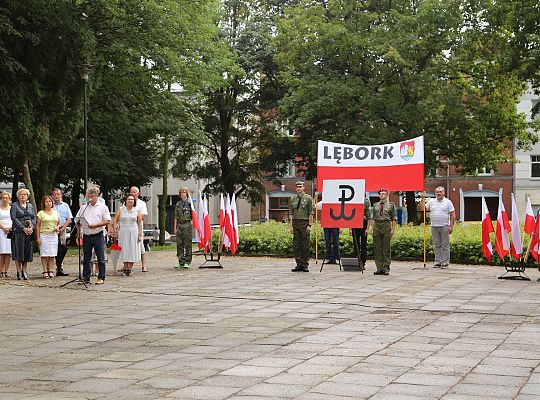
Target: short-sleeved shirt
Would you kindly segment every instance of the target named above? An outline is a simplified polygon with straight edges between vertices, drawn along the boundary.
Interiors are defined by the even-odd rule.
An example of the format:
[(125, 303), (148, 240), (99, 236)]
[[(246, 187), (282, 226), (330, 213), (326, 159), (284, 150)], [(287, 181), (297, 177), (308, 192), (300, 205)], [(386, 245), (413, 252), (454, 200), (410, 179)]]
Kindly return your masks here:
[(68, 219), (72, 219), (73, 218), (71, 210), (68, 204), (62, 201), (58, 202), (60, 203), (54, 203), (53, 206), (53, 210), (55, 210), (59, 215), (59, 225), (62, 226), (65, 224)]
[(59, 213), (53, 210), (51, 215), (47, 214), (44, 210), (38, 212), (37, 216), (41, 221), (40, 229), (40, 233), (51, 233), (55, 232), (55, 230), (59, 222)]
[(296, 195), (291, 198), (290, 206), (290, 210), (292, 219), (304, 220), (308, 220), (310, 215), (313, 213), (313, 201), (310, 195), (303, 193), (302, 196)]
[(175, 217), (178, 223), (179, 222), (188, 222), (192, 220), (191, 205), (189, 199), (187, 200), (180, 200), (176, 203), (175, 210)]
[[(376, 202), (371, 209), (371, 218), (375, 221), (388, 221), (397, 220), (396, 208), (393, 202)], [(382, 208), (380, 207), (382, 203)]]
[(431, 199), (427, 202), (426, 206), (426, 210), (430, 211), (430, 216), (431, 226), (437, 227), (446, 226), (450, 226), (450, 213), (455, 211), (453, 204), (450, 200), (445, 197), (440, 201), (437, 199)]
[[(75, 219), (84, 218), (88, 223), (88, 225), (95, 225), (100, 223), (103, 221), (110, 221), (111, 219), (109, 209), (104, 203), (97, 201), (95, 205), (93, 205), (89, 202), (82, 206), (79, 210), (77, 214)], [(85, 228), (83, 224), (83, 235), (91, 235), (102, 232), (106, 233), (105, 225), (101, 227), (95, 228)]]
[(148, 212), (146, 202), (142, 200), (140, 198), (136, 200), (136, 206), (134, 207), (136, 211), (140, 211), (143, 218), (148, 215)]

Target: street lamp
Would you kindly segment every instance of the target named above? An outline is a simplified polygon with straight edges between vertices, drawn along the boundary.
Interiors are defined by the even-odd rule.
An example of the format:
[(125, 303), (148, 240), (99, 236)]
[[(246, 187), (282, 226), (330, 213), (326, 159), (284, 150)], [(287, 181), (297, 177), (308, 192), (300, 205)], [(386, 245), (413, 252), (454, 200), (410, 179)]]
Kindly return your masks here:
[(89, 75), (93, 66), (89, 64), (81, 64), (79, 67), (84, 90), (83, 105), (84, 146), (84, 157), (85, 171), (84, 192), (86, 195), (86, 190), (88, 186), (88, 135), (87, 118), (88, 120), (87, 111), (87, 88), (89, 81)]
[(450, 193), (450, 174), (449, 172), (451, 161), (447, 156), (447, 158), (439, 160), (442, 165), (445, 166), (446, 170), (446, 196), (449, 197)]

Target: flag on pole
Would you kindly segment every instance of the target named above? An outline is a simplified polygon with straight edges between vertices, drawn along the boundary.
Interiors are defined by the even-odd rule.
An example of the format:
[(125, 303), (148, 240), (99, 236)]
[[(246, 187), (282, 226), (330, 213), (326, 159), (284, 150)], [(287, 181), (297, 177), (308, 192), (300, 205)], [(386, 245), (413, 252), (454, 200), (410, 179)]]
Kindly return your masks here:
[(229, 250), (231, 244), (230, 242), (230, 238), (227, 234), (226, 221), (227, 220), (226, 215), (226, 208), (224, 199), (223, 194), (220, 194), (220, 215), (219, 213), (220, 221), (220, 229), (222, 233), (222, 240), (224, 247), (225, 245), (226, 250)]
[(528, 196), (527, 199), (526, 214), (524, 226), (524, 232), (531, 236), (534, 231), (535, 225), (536, 223), (531, 203), (530, 196)]
[(200, 231), (196, 229), (196, 240), (198, 244), (198, 248), (201, 249), (205, 248), (206, 244), (205, 240), (206, 236), (206, 233), (204, 229), (204, 223), (203, 225), (204, 217), (204, 201), (203, 196), (201, 191), (199, 191), (199, 203), (197, 211), (197, 218), (199, 222), (200, 226)]
[(196, 232), (199, 237), (203, 236), (202, 235), (201, 229), (195, 208), (193, 202), (192, 198), (188, 190), (188, 197), (190, 202), (191, 210), (192, 221), (192, 225)]
[(239, 243), (239, 235), (238, 214), (237, 210), (235, 194), (233, 192), (231, 203), (231, 208), (233, 221), (233, 225), (234, 235), (236, 240), (237, 246)]
[(509, 232), (511, 231), (510, 224), (504, 206), (502, 199), (502, 190), (499, 193), (499, 201), (497, 219), (496, 229), (495, 236), (495, 249), (501, 260), (509, 254), (510, 248)]
[(512, 233), (511, 254), (515, 259), (520, 260), (522, 256), (523, 248), (522, 250), (521, 233), (520, 225), (514, 193), (511, 193), (512, 211)]
[(209, 250), (212, 233), (210, 222), (210, 219), (208, 211), (208, 198), (209, 197), (205, 196), (203, 202), (202, 200), (203, 210), (203, 223), (202, 227), (204, 238), (204, 246), (205, 252)]
[(237, 249), (237, 242), (235, 237), (235, 233), (233, 225), (233, 221), (231, 203), (229, 194), (227, 192), (227, 197), (225, 205), (226, 209), (225, 218), (225, 231), (229, 239), (230, 243), (230, 249), (232, 254), (235, 254)]
[(539, 238), (540, 234), (540, 213), (536, 216), (536, 221), (535, 225), (531, 239), (531, 253), (536, 260), (540, 263), (540, 242)]
[(491, 244), (491, 240), (490, 233), (494, 232), (492, 220), (490, 216), (488, 208), (484, 197), (482, 195), (482, 250), (484, 255), (486, 259), (490, 262), (493, 254), (493, 249)]

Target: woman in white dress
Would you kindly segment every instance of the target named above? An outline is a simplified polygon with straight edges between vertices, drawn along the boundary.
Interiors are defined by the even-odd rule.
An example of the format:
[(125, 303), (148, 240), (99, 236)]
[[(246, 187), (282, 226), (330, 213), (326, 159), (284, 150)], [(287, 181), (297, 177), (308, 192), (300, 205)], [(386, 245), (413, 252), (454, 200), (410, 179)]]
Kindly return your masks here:
[(136, 204), (136, 198), (129, 193), (124, 200), (125, 205), (120, 207), (117, 211), (114, 219), (113, 228), (114, 236), (118, 239), (118, 243), (121, 248), (119, 258), (124, 264), (124, 268), (123, 272), (127, 276), (131, 275), (133, 268), (135, 262), (141, 262), (140, 243), (142, 239), (142, 214), (135, 208)]
[(5, 191), (0, 194), (1, 203), (0, 204), (0, 278), (8, 278), (8, 273), (11, 257), (11, 240), (6, 236), (12, 229), (12, 221), (10, 216), (11, 202), (11, 194)]
[(42, 198), (41, 205), (42, 210), (37, 213), (36, 234), (36, 242), (39, 247), (43, 271), (43, 278), (48, 279), (54, 277), (53, 272), (55, 268), (55, 258), (57, 254), (58, 244), (59, 218), (59, 213), (52, 208), (54, 203), (51, 196), (46, 195)]

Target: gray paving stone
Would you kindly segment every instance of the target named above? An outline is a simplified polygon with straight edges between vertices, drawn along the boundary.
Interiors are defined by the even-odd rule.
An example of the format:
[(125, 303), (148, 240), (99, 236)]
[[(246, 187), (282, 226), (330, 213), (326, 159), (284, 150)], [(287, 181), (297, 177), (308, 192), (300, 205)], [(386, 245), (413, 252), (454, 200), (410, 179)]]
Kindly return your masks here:
[(308, 390), (309, 386), (265, 383), (264, 382), (252, 386), (239, 392), (238, 395), (243, 396), (243, 395), (268, 397), (287, 398), (294, 398), (300, 395)]
[(200, 400), (220, 400), (225, 399), (239, 391), (239, 388), (229, 387), (205, 386), (190, 386), (171, 393), (165, 398), (195, 399)]
[(323, 382), (310, 390), (310, 392), (319, 393), (329, 395), (347, 396), (357, 398), (366, 398), (374, 394), (380, 390), (380, 387), (363, 385), (342, 383), (332, 382)]
[[(400, 273), (383, 280), (369, 275), (352, 275), (328, 268), (321, 274), (294, 275), (283, 269), (283, 259), (225, 257), (226, 267), (222, 271), (193, 269), (180, 273), (172, 268), (176, 260), (174, 252), (149, 252), (152, 268), (148, 274), (137, 273), (130, 279), (109, 275), (106, 285), (86, 291), (76, 287), (59, 290), (49, 282), (25, 286), (0, 280), (0, 312), (2, 345), (0, 349), (0, 398), (160, 399), (164, 398), (250, 400), (293, 398), (297, 400), (407, 399), (528, 399), (540, 397), (540, 360), (538, 319), (540, 302), (535, 285), (497, 281), (498, 268), (454, 265), (447, 271), (413, 271), (414, 263), (395, 263)], [(75, 273), (76, 261), (68, 258), (66, 268)]]

